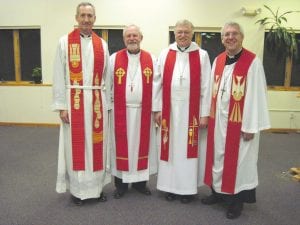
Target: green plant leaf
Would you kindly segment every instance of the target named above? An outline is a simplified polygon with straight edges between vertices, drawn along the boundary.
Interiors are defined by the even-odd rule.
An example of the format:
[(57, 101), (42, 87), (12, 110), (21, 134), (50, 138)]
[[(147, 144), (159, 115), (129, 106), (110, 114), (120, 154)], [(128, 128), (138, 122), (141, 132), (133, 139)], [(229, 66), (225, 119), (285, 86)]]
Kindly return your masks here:
[(266, 43), (268, 48), (276, 54), (276, 57), (288, 56), (290, 57), (292, 56), (297, 57), (298, 53), (298, 44), (295, 33), (292, 27), (284, 27), (283, 22), (287, 23), (286, 15), (293, 13), (299, 13), (300, 11), (287, 11), (280, 14), (279, 7), (274, 11), (266, 5), (263, 6), (271, 13), (271, 17), (265, 17), (261, 19), (257, 20), (255, 24), (257, 23), (264, 26), (269, 24), (270, 28), (266, 38)]

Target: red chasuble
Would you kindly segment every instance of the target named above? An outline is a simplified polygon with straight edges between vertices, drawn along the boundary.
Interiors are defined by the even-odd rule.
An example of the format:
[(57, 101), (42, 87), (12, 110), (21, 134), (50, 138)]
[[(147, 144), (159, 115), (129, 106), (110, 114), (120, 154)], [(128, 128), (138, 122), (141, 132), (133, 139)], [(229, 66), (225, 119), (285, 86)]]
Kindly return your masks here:
[[(198, 158), (198, 144), (199, 110), (200, 106), (201, 72), (201, 66), (199, 52), (198, 50), (189, 53), (190, 77), (190, 88), (189, 111), (189, 122), (188, 120), (189, 127), (187, 131), (188, 140), (187, 147), (187, 158)], [(161, 136), (161, 154), (160, 159), (164, 161), (168, 161), (169, 157), (170, 116), (171, 104), (171, 85), (173, 74), (174, 67), (176, 60), (176, 51), (170, 50), (168, 53), (165, 64), (163, 76), (163, 100)]]
[[(114, 73), (114, 105), (115, 127), (116, 155), (117, 170), (124, 171), (129, 171), (128, 156), (127, 127), (126, 108), (126, 81), (128, 62), (127, 50), (124, 49), (116, 53)], [(152, 91), (153, 69), (153, 64), (151, 56), (148, 52), (141, 50), (140, 57), (142, 76), (142, 83), (143, 87), (142, 96), (142, 105), (141, 120), (139, 150), (138, 167), (137, 165), (138, 170), (143, 170), (148, 168), (148, 158), (150, 139), (151, 110), (152, 106)]]
[[(77, 88), (71, 88), (70, 92), (71, 108), (71, 123), (70, 121), (71, 128), (72, 150), (73, 170), (77, 171), (81, 170), (85, 170), (85, 144), (84, 115), (84, 106), (83, 89), (81, 87)], [(101, 102), (101, 89), (94, 89), (93, 92), (93, 145), (93, 170), (98, 171), (103, 169), (103, 108)], [(68, 35), (68, 53), (70, 77), (70, 84), (74, 86), (82, 86), (83, 84), (82, 63), (82, 59), (80, 37), (80, 33), (79, 29), (76, 29)], [(93, 86), (100, 87), (101, 83), (104, 64), (104, 53), (101, 39), (94, 33), (92, 33), (92, 38), (94, 54), (94, 63)]]
[[(241, 132), (242, 120), (246, 90), (246, 86), (247, 74), (250, 66), (255, 57), (255, 55), (244, 48), (242, 53), (235, 66), (233, 71), (233, 75), (231, 90), (231, 94), (229, 106), (228, 123), (226, 138), (224, 161), (221, 191), (227, 193), (234, 194), (236, 178)], [(206, 165), (204, 181), (207, 185), (212, 186), (212, 172), (214, 153), (214, 138), (215, 120), (216, 104), (220, 81), (223, 73), (226, 59), (226, 53), (224, 52), (217, 57), (217, 58), (214, 76), (214, 84), (212, 100), (211, 111), (208, 126), (207, 152), (206, 159)]]

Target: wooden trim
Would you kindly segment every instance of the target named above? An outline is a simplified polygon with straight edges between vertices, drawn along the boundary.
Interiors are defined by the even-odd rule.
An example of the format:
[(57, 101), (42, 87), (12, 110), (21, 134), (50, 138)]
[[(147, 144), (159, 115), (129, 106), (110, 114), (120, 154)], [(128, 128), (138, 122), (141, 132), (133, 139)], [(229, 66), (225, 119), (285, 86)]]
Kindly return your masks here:
[(0, 80), (0, 86), (46, 86), (44, 87), (52, 86), (52, 84), (36, 84), (32, 81), (23, 81), (17, 82), (13, 81), (9, 81), (1, 82)]
[(275, 86), (268, 86), (267, 88), (268, 90), (281, 91), (300, 91), (300, 87), (291, 87)]
[(10, 122), (0, 122), (0, 126), (13, 126), (30, 127), (59, 127), (59, 124), (42, 123), (26, 123)]
[(286, 87), (290, 87), (291, 80), (292, 68), (292, 58), (290, 57), (286, 57), (285, 72), (285, 79), (284, 86)]
[(202, 42), (202, 37), (200, 32), (196, 32), (194, 33), (195, 37), (195, 42), (199, 45), (197, 46), (201, 46)]
[(19, 30), (13, 30), (13, 38), (14, 56), (15, 74), (15, 78), (16, 82), (20, 82), (21, 80), (21, 70), (20, 53), (20, 45), (19, 34)]
[(103, 29), (101, 33), (101, 37), (107, 42), (108, 42), (108, 38), (109, 38), (108, 34), (108, 30), (107, 29)]
[[(203, 32), (207, 32), (220, 33), (221, 29), (221, 27), (194, 27), (194, 32), (198, 32), (202, 33)], [(173, 31), (175, 30), (175, 26), (169, 26), (169, 31)]]

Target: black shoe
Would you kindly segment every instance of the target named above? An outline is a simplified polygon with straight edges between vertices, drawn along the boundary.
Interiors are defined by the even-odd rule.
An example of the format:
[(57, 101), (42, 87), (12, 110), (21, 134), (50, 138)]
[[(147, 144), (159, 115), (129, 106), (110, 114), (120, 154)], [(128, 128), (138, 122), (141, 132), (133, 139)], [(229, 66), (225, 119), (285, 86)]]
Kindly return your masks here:
[(123, 197), (125, 193), (125, 191), (120, 189), (116, 189), (113, 194), (113, 195), (115, 199), (119, 199)]
[(174, 201), (176, 199), (177, 195), (172, 193), (167, 193), (165, 197), (167, 201)]
[(132, 186), (134, 189), (141, 193), (145, 195), (151, 195), (151, 192), (148, 187), (138, 188), (134, 186)]
[(241, 214), (243, 207), (243, 202), (239, 201), (234, 201), (236, 202), (231, 203), (228, 208), (226, 215), (227, 218), (229, 219), (233, 219), (238, 218)]
[(182, 203), (186, 204), (191, 202), (192, 200), (193, 202), (194, 196), (192, 195), (182, 195), (180, 198), (181, 203)]
[(83, 205), (83, 200), (80, 199), (72, 195), (72, 200), (75, 205), (79, 206)]
[(214, 194), (211, 194), (211, 195), (205, 198), (201, 199), (201, 203), (206, 205), (210, 205), (218, 203), (223, 201), (222, 198), (218, 197)]
[(98, 199), (99, 202), (106, 202), (107, 200), (107, 196), (102, 192), (100, 195), (100, 197)]

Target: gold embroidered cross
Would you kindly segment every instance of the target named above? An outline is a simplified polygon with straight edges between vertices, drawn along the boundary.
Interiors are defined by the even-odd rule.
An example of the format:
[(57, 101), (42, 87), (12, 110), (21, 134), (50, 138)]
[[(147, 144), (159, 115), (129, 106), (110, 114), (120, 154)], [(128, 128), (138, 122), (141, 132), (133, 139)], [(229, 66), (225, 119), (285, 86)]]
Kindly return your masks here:
[(125, 70), (122, 68), (118, 68), (115, 73), (115, 74), (118, 78), (118, 84), (121, 84), (122, 80), (122, 78), (125, 74)]
[(147, 79), (147, 83), (149, 83), (149, 79), (152, 74), (152, 70), (148, 67), (146, 67), (143, 72)]
[(197, 120), (195, 116), (193, 116), (192, 126), (191, 124), (189, 127), (189, 133), (188, 131), (189, 137), (189, 145), (190, 143), (193, 147), (194, 145), (194, 139), (195, 129), (198, 128), (198, 124)]

